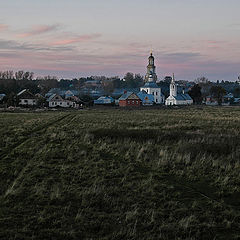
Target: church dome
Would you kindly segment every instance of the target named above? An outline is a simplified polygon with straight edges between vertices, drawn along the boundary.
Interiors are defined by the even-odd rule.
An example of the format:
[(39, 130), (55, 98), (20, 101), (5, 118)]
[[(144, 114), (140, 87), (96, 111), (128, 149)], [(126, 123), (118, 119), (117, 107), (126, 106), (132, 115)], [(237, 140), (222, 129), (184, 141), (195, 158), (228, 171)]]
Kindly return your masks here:
[(154, 58), (152, 54), (152, 52), (149, 57), (149, 59), (154, 59)]

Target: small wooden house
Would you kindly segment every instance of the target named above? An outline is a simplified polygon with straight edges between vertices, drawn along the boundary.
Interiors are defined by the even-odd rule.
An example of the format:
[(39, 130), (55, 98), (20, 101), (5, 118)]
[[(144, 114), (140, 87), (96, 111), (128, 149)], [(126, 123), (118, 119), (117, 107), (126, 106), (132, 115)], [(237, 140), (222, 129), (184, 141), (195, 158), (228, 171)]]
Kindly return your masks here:
[(28, 90), (29, 89), (25, 89), (23, 90), (17, 94), (17, 96), (19, 100), (19, 105), (24, 106), (36, 106), (37, 104), (37, 97)]

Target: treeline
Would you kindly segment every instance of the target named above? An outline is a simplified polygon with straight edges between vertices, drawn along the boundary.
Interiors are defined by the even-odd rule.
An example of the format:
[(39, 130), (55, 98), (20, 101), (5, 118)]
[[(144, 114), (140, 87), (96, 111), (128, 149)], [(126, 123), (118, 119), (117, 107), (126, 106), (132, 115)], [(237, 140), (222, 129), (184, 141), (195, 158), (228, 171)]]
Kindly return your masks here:
[(3, 93), (7, 95), (12, 94), (16, 94), (22, 90), (23, 89), (28, 89), (33, 93), (35, 94), (40, 92), (41, 90), (40, 84), (47, 89), (57, 86), (59, 80), (55, 77), (48, 76), (34, 79), (34, 73), (32, 72), (19, 71), (15, 72), (11, 71), (0, 71), (0, 93)]
[[(194, 86), (188, 91), (189, 95), (193, 98), (194, 102), (198, 104), (202, 102), (202, 100), (209, 96), (213, 97), (217, 100), (219, 104), (221, 104), (225, 95), (229, 93), (232, 93), (234, 98), (240, 98), (240, 86), (238, 82), (236, 81), (237, 82), (223, 81), (225, 80), (215, 82), (209, 81), (206, 77), (202, 77), (200, 78), (196, 78)], [(230, 100), (233, 101), (233, 99)]]
[[(40, 93), (44, 94), (48, 92), (52, 88), (71, 89), (80, 89), (84, 87), (89, 88), (93, 88), (94, 85), (96, 89), (97, 88), (102, 88), (105, 92), (110, 94), (112, 92), (117, 88), (137, 88), (143, 85), (143, 77), (139, 74), (127, 73), (123, 79), (121, 79), (117, 76), (112, 77), (98, 76), (85, 77), (70, 79), (59, 79), (54, 76), (47, 76), (34, 78), (34, 73), (26, 71), (19, 71), (15, 72), (11, 71), (0, 71), (0, 93), (8, 94), (13, 93), (17, 94), (19, 92), (23, 89), (29, 89), (33, 94)], [(97, 85), (87, 84), (85, 83), (91, 82), (95, 81)]]

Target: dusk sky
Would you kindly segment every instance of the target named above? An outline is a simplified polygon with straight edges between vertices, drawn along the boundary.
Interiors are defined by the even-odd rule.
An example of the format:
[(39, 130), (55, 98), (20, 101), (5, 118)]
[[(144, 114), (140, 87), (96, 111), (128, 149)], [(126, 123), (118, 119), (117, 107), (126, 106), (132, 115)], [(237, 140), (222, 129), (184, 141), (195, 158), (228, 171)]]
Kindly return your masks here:
[(218, 79), (236, 81), (240, 71), (240, 0), (117, 0), (11, 0), (7, 1), (1, 0), (0, 21), (0, 70), (23, 70), (33, 71), (36, 76), (52, 75), (67, 78), (96, 75), (117, 76), (123, 77), (126, 72), (145, 74), (148, 56), (152, 47), (159, 79), (174, 72), (177, 79), (193, 80), (199, 77), (204, 76), (214, 81)]

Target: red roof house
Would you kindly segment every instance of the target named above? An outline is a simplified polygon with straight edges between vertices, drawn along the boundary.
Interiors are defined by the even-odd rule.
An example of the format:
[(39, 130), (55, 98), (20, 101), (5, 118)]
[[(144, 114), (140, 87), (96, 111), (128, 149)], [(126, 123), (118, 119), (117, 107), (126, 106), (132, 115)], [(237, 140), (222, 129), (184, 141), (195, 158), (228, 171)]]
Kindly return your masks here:
[(119, 99), (119, 106), (122, 107), (137, 107), (141, 106), (142, 102), (140, 98), (135, 93), (131, 92), (125, 92)]

